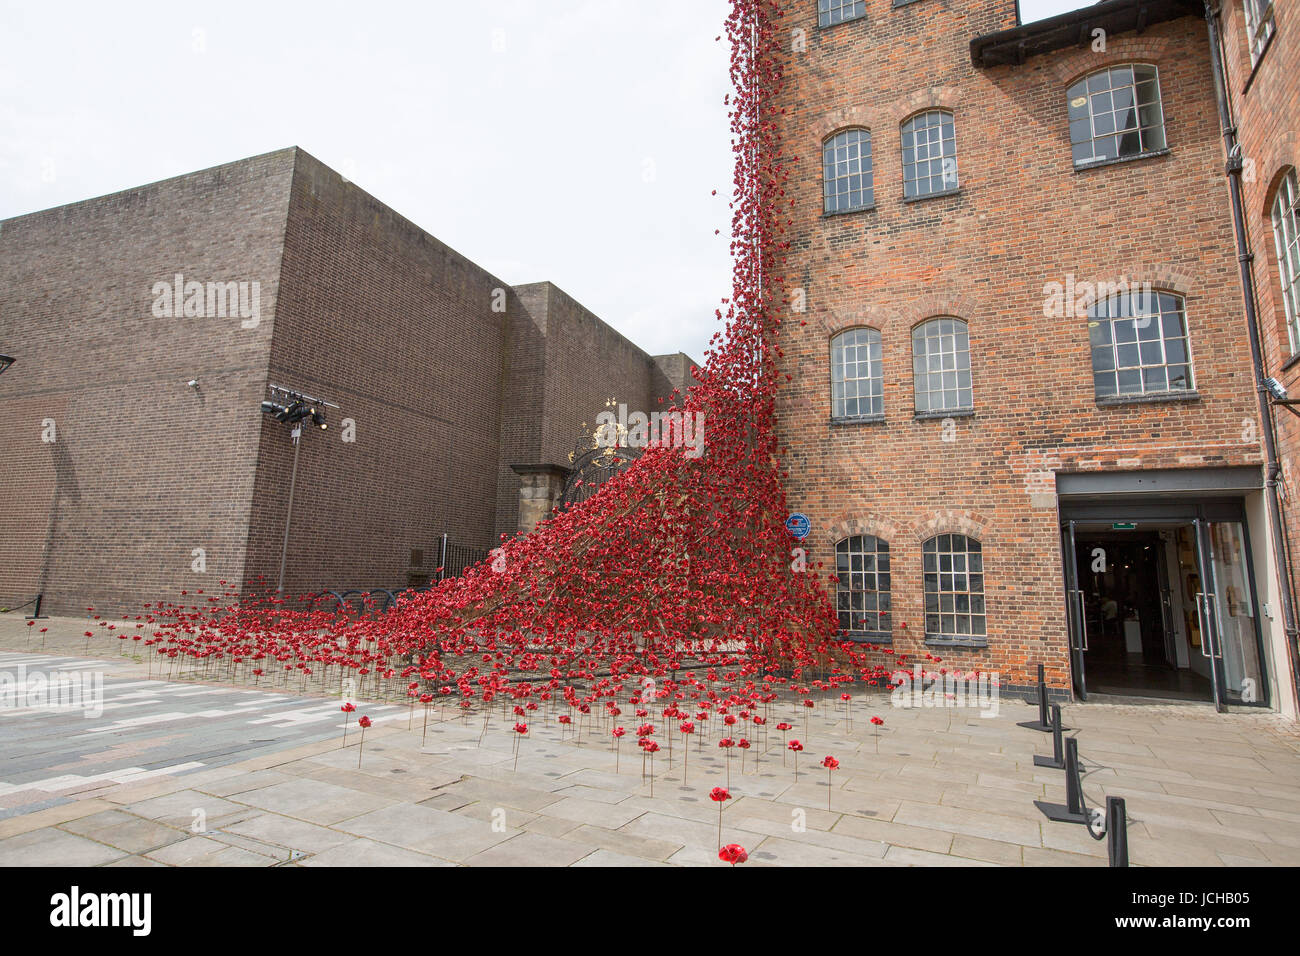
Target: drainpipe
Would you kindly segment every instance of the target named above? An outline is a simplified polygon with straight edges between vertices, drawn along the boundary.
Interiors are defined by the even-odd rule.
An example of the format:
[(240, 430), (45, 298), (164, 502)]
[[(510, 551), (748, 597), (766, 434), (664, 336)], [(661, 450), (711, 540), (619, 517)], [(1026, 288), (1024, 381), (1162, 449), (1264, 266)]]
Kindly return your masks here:
[(1234, 230), (1255, 384), (1261, 417), (1266, 464), (1265, 494), (1270, 516), (1272, 552), (1277, 571), (1279, 599), (1282, 609), (1288, 661), (1297, 700), (1300, 707), (1300, 672), (1297, 668), (1297, 629), (1293, 590), (1280, 503), (1279, 480), (1281, 468), (1277, 455), (1274, 423), (1268, 391), (1264, 383), (1266, 377), (1255, 306), (1256, 294), (1252, 265), (1254, 256), (1249, 250), (1244, 218), (1241, 180), (1243, 163), (1230, 111), (1221, 51), (1221, 39), (1217, 15), (1209, 0), (1205, 0), (1204, 7), (1209, 36), (1211, 67), (1227, 161), (1225, 166), (1232, 206)]

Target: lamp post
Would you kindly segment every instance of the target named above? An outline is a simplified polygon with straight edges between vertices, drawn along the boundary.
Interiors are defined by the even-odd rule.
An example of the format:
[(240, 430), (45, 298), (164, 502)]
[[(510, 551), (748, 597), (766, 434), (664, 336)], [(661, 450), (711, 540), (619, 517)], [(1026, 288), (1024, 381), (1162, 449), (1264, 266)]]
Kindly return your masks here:
[(303, 424), (306, 419), (324, 431), (327, 427), (326, 408), (340, 408), (337, 404), (307, 395), (296, 390), (274, 385), (267, 385), (272, 398), (261, 403), (261, 410), (278, 421), (291, 426), (291, 436), (294, 446), (294, 452), (288, 496), (277, 586), (277, 593), (283, 593), (289, 541)]

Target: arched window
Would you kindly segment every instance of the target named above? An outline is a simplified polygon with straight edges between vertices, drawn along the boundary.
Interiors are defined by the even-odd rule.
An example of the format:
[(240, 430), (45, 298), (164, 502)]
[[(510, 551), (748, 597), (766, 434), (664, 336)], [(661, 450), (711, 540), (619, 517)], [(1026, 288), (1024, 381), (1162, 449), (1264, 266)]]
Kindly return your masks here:
[(1074, 165), (1079, 166), (1160, 151), (1166, 147), (1163, 112), (1157, 67), (1145, 64), (1127, 64), (1094, 72), (1070, 87), (1067, 94), (1069, 125)]
[(1296, 206), (1298, 198), (1296, 172), (1291, 168), (1280, 184), (1272, 208), (1272, 222), (1291, 353), (1300, 352), (1300, 226)]
[(836, 546), (837, 592), (836, 596), (839, 624), (841, 631), (865, 634), (880, 638), (888, 638), (891, 630), (890, 571), (890, 557), (888, 543), (870, 534), (844, 538)]
[(1194, 387), (1183, 297), (1167, 292), (1138, 291), (1111, 295), (1095, 301), (1088, 311), (1095, 393), (1097, 397), (1190, 390)]
[(871, 207), (874, 203), (871, 133), (864, 129), (849, 129), (833, 135), (823, 142), (824, 211), (829, 213), (840, 212)]
[(950, 638), (982, 637), (986, 635), (986, 616), (984, 598), (984, 573), (981, 544), (978, 540), (961, 534), (942, 534), (925, 541), (923, 547), (923, 572), (925, 611), (925, 631), (927, 637)]
[(915, 409), (921, 413), (971, 409), (973, 405), (968, 329), (964, 320), (948, 317), (930, 319), (916, 327), (912, 332), (914, 375)]
[(1248, 42), (1251, 54), (1252, 64), (1257, 61), (1275, 31), (1274, 4), (1273, 0), (1244, 0), (1244, 8)]
[(818, 0), (819, 27), (831, 26), (846, 21), (864, 17), (866, 13), (866, 0)]
[(845, 331), (832, 339), (831, 354), (832, 418), (847, 419), (883, 416), (882, 334), (875, 329), (858, 328)]
[(930, 110), (911, 118), (902, 125), (901, 136), (903, 157), (904, 197), (916, 197), (956, 190), (959, 185), (957, 167), (953, 113), (942, 110)]

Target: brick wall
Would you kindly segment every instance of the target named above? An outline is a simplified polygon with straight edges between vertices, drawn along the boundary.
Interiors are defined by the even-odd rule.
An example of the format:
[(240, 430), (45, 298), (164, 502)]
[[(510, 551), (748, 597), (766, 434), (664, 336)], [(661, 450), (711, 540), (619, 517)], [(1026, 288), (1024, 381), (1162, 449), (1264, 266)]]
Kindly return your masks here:
[[(794, 200), (785, 285), (807, 293), (807, 313), (787, 313), (781, 337), (784, 369), (795, 377), (777, 402), (791, 505), (813, 518), (812, 554), (831, 573), (836, 540), (856, 532), (887, 538), (893, 557), (894, 646), (909, 653), (924, 653), (921, 543), (932, 534), (955, 530), (981, 539), (986, 557), (987, 649), (934, 649), (951, 664), (999, 670), (1012, 683), (1027, 683), (1039, 661), (1056, 687), (1069, 683), (1054, 475), (1058, 472), (1259, 463), (1261, 456), (1203, 22), (1191, 17), (1152, 26), (1143, 34), (1109, 36), (1106, 53), (1085, 47), (1032, 58), (1021, 66), (975, 69), (970, 59), (971, 38), (1015, 25), (1015, 3), (924, 0), (895, 9), (889, 0), (869, 0), (867, 19), (819, 30), (815, 3), (790, 1), (782, 28), (806, 31), (806, 52), (785, 44), (784, 145), (797, 158), (787, 190)], [(1044, 317), (1044, 286), (1086, 280), (1145, 282), (1185, 296), (1198, 396), (1186, 401), (1102, 406), (1094, 399), (1087, 319)], [(1102, 66), (1137, 61), (1159, 66), (1170, 153), (1075, 173), (1071, 157), (1064, 93), (1073, 80)], [(914, 414), (910, 329), (933, 316), (956, 316), (969, 324), (975, 414), (946, 421), (917, 419)], [(882, 332), (885, 422), (876, 424), (830, 424), (830, 337), (856, 325)], [(904, 203), (899, 126), (914, 113), (933, 107), (954, 113), (960, 192)], [(828, 217), (822, 214), (820, 146), (824, 137), (848, 125), (873, 131), (875, 209)]]
[(547, 281), (515, 287), (521, 309), (512, 317), (499, 475), (497, 533), (510, 535), (517, 529), (520, 477), (509, 467), (514, 464), (570, 465), (568, 456), (583, 433), (592, 434), (597, 418), (610, 398), (634, 411), (651, 412), (660, 408), (660, 398), (666, 402), (674, 389), (694, 383), (689, 373), (694, 362), (683, 353), (651, 357), (562, 290)]
[[(52, 610), (127, 607), (240, 577), (244, 567), (247, 516), (260, 423), (256, 410), (273, 326), (292, 153), (278, 152), (0, 223), (0, 347), (19, 359), (0, 382), (0, 605), (20, 604), (42, 589)], [(244, 329), (240, 317), (155, 317), (153, 286), (179, 272), (189, 281), (260, 282), (260, 323)], [(206, 574), (191, 572), (194, 548), (206, 551)], [(41, 441), (45, 419), (54, 420), (56, 442)]]
[[(433, 577), (444, 531), (454, 543), (485, 549), (517, 526), (518, 480), (509, 463), (565, 463), (583, 421), (591, 422), (609, 395), (647, 407), (655, 361), (549, 282), (513, 289), (297, 148), (0, 223), (0, 348), (19, 360), (0, 380), (0, 606), (14, 606), (43, 591), (54, 611), (130, 608), (229, 582), (277, 581), (293, 453), (288, 429), (260, 412), (270, 382), (334, 402), (326, 429), (303, 429), (285, 585), (290, 593), (342, 586), (403, 586)], [(260, 282), (260, 321), (246, 329), (240, 317), (155, 318), (153, 285), (178, 273), (201, 282)], [(191, 571), (196, 547), (205, 551), (206, 573)], [(45, 420), (53, 419), (57, 442), (41, 441)]]
[[(1300, 113), (1300, 23), (1293, 5), (1275, 5), (1275, 34), (1257, 63), (1252, 64), (1242, 0), (1230, 0), (1222, 4), (1221, 26), (1228, 93), (1245, 165), (1243, 172), (1244, 215), (1253, 265), (1257, 310), (1267, 373), (1284, 383), (1292, 397), (1300, 397), (1300, 362), (1295, 362), (1286, 327), (1286, 319), (1271, 212), (1277, 190), (1288, 170), (1300, 165), (1300, 131), (1296, 118)], [(1300, 442), (1300, 420), (1283, 409), (1275, 413), (1284, 492), (1284, 520), (1293, 555), (1300, 540), (1300, 512), (1295, 505), (1300, 489), (1296, 471)]]
[[(493, 311), (494, 293), (507, 285), (298, 149), (284, 249), (281, 304), (267, 380), (337, 403), (327, 430), (307, 428), (301, 448), (285, 586), (290, 593), (339, 586), (400, 586), (417, 575), (427, 582), (437, 564), (439, 538), (445, 530), (454, 542), (487, 548), (493, 531), (501, 374), (507, 314)], [(258, 476), (252, 500), (247, 580), (277, 580), (293, 451), (285, 426), (259, 416)], [(355, 423), (354, 442), (345, 441), (344, 418)], [(424, 560), (412, 567), (411, 552), (419, 550)]]

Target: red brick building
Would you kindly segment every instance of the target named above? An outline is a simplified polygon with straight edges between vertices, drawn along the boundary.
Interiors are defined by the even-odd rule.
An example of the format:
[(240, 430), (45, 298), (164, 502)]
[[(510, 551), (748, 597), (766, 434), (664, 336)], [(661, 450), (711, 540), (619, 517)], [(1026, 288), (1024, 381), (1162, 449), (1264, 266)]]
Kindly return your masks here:
[[(691, 361), (682, 355), (650, 357), (550, 282), (510, 287), (296, 147), (107, 196), (0, 222), (0, 350), (18, 359), (0, 381), (0, 606), (15, 606), (42, 592), (52, 610), (133, 608), (187, 591), (278, 581), (291, 477), (295, 492), (284, 583), (286, 592), (428, 583), (440, 561), (442, 539), (483, 552), (505, 534), (528, 528), (554, 503), (574, 443), (611, 397), (645, 411), (690, 379)], [(294, 478), (290, 428), (260, 411), (272, 384), (328, 401), (324, 431), (305, 421)]]
[[(830, 574), (845, 632), (914, 655), (935, 654), (949, 666), (997, 671), (1012, 688), (1028, 686), (1039, 663), (1060, 694), (1161, 697), (1295, 710), (1294, 661), (1274, 564), (1262, 424), (1237, 257), (1207, 25), (1198, 2), (1111, 0), (1039, 23), (1020, 25), (1015, 0), (784, 0), (781, 132), (791, 165), (791, 249), (783, 272), (791, 304), (781, 337), (785, 368), (794, 378), (778, 400), (792, 507), (812, 518), (811, 553)], [(1251, 205), (1257, 246), (1271, 241), (1265, 179), (1295, 161), (1294, 138), (1283, 148), (1276, 128), (1259, 132), (1274, 151)], [(1266, 52), (1285, 74), (1293, 47)], [(1224, 30), (1241, 40), (1234, 1)]]

